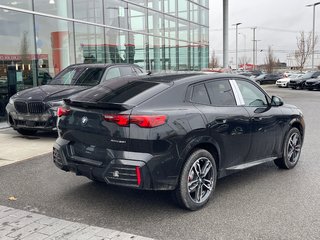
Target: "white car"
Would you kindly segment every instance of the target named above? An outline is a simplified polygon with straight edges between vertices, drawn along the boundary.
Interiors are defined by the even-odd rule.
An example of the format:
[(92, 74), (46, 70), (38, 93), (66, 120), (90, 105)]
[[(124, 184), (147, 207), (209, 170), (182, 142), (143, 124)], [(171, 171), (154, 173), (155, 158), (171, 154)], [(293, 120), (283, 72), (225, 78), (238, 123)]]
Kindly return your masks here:
[(295, 79), (300, 77), (303, 75), (301, 74), (290, 74), (292, 75), (288, 75), (288, 77), (282, 78), (276, 81), (276, 85), (279, 87), (288, 87), (288, 83), (289, 83), (291, 79)]

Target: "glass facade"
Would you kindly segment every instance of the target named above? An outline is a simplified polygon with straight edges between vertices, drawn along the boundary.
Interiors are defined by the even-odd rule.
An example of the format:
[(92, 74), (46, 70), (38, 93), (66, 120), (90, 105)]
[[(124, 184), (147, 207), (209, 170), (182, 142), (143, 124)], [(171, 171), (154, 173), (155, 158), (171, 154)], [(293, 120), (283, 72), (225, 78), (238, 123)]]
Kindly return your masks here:
[(209, 15), (209, 0), (91, 0), (28, 0), (20, 1), (0, 0), (0, 118), (4, 116), (6, 104), (11, 96), (18, 91), (35, 86), (45, 84), (61, 70), (71, 64), (76, 63), (133, 63), (151, 71), (165, 71), (170, 70), (179, 71), (200, 70), (208, 67), (209, 59)]

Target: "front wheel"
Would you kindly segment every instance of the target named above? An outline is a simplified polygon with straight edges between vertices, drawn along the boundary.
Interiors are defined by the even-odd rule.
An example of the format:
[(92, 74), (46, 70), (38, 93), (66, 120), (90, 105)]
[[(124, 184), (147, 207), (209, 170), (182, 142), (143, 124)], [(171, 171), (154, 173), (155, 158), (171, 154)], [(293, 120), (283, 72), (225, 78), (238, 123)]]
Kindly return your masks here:
[(217, 176), (217, 171), (214, 157), (207, 151), (202, 149), (198, 149), (191, 154), (188, 158), (182, 170), (177, 188), (175, 189), (174, 194), (175, 199), (180, 206), (189, 210), (195, 210), (199, 209), (205, 205), (209, 200), (213, 193), (215, 189), (216, 182)]
[(285, 140), (283, 150), (283, 157), (278, 159), (274, 160), (274, 162), (279, 168), (284, 169), (291, 169), (295, 167), (299, 160), (301, 151), (302, 143), (302, 137), (300, 131), (296, 128), (292, 128), (288, 133)]

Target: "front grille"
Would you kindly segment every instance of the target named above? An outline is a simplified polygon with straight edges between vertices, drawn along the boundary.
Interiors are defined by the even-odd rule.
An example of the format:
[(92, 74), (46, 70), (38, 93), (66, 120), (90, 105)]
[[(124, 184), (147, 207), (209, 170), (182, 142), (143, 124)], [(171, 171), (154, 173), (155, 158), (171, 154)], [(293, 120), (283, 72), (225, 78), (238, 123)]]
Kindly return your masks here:
[(15, 110), (16, 108), (17, 112), (22, 113), (28, 113), (28, 109), (27, 104), (26, 102), (22, 102), (16, 101), (15, 103), (14, 101)]
[(28, 104), (28, 109), (29, 113), (34, 114), (40, 114), (44, 112), (44, 104), (41, 102), (31, 102), (29, 103)]
[(108, 182), (121, 185), (130, 186), (138, 186), (137, 179), (136, 171), (136, 167), (135, 166), (123, 165), (113, 164), (108, 170), (106, 174), (106, 178)]
[(15, 108), (16, 109), (18, 113), (22, 113), (24, 114), (28, 113), (33, 114), (40, 114), (44, 112), (45, 108), (45, 106), (43, 102), (30, 102), (28, 103), (20, 101), (16, 101), (14, 104)]

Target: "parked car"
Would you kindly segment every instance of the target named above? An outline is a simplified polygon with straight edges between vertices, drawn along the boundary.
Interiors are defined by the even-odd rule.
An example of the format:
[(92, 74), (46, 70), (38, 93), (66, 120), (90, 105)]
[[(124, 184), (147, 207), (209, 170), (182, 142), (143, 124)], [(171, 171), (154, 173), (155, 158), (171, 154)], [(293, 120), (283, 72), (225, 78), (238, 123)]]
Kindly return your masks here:
[(299, 78), (303, 75), (301, 74), (289, 74), (288, 76), (280, 79), (276, 81), (276, 85), (279, 87), (283, 87), (287, 88), (288, 87), (288, 83), (289, 83), (291, 79), (294, 80)]
[(311, 90), (319, 90), (320, 88), (320, 74), (317, 78), (313, 78), (306, 80), (305, 85), (304, 85), (306, 89)]
[(138, 65), (122, 64), (77, 64), (67, 67), (62, 71), (46, 85), (36, 87), (24, 90), (19, 92), (10, 98), (9, 102), (6, 107), (7, 116), (7, 120), (11, 127), (23, 135), (30, 135), (35, 134), (38, 130), (55, 131), (56, 129), (56, 113), (57, 109), (62, 103), (62, 99), (114, 78), (123, 76), (143, 74), (143, 70)]
[(278, 74), (262, 74), (258, 76), (259, 77), (254, 78), (254, 81), (259, 84), (261, 85), (264, 84), (275, 84), (278, 79), (282, 78), (282, 75)]
[(304, 74), (304, 75), (299, 78), (290, 80), (289, 85), (292, 89), (301, 89), (305, 88), (305, 84), (306, 80), (311, 79), (317, 78), (320, 74), (320, 71), (311, 71), (313, 72), (308, 72)]
[(58, 108), (58, 136), (53, 149), (53, 161), (58, 168), (85, 176), (95, 181), (100, 181), (115, 185), (145, 190), (172, 190), (177, 201), (182, 207), (192, 210), (198, 209), (205, 205), (213, 194), (217, 178), (272, 160), (279, 168), (292, 169), (298, 162), (303, 141), (305, 124), (301, 111), (292, 105), (285, 105), (279, 97), (271, 97), (255, 83), (248, 79), (238, 75), (216, 74), (184, 74), (182, 75), (167, 75), (124, 78), (105, 82), (97, 86), (65, 99), (65, 105)]

